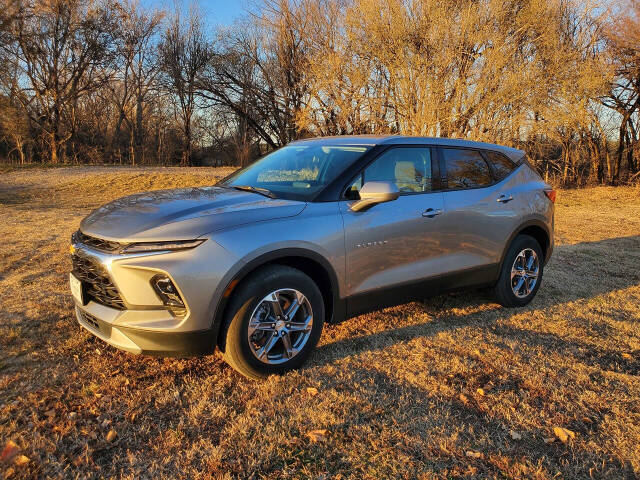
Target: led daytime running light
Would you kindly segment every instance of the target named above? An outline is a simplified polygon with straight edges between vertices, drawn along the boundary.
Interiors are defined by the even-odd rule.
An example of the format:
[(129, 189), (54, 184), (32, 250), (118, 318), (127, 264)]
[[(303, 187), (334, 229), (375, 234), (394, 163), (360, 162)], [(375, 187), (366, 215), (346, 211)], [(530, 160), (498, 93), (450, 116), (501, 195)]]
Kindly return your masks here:
[(205, 239), (198, 239), (196, 240), (175, 241), (157, 242), (149, 242), (133, 243), (126, 246), (122, 251), (122, 253), (140, 253), (160, 251), (172, 251), (192, 248), (196, 247), (205, 241)]

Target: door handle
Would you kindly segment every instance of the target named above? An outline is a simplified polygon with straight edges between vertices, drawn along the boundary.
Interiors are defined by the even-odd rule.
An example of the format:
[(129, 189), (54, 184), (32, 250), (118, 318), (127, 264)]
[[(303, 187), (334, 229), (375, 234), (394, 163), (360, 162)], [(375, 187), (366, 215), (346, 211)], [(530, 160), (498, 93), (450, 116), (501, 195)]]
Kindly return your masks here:
[(498, 197), (497, 201), (501, 203), (506, 203), (514, 199), (515, 198), (511, 195), (503, 194)]
[(429, 208), (423, 212), (422, 213), (422, 217), (432, 218), (443, 213), (443, 209), (437, 209)]

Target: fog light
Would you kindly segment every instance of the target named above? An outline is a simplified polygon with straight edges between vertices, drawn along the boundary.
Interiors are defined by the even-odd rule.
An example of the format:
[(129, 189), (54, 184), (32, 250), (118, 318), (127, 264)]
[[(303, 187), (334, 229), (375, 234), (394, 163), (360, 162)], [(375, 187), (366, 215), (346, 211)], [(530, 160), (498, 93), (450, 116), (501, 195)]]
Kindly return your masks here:
[(164, 304), (167, 306), (183, 308), (185, 307), (184, 303), (176, 287), (170, 278), (165, 275), (156, 275), (151, 279), (151, 283), (154, 289)]

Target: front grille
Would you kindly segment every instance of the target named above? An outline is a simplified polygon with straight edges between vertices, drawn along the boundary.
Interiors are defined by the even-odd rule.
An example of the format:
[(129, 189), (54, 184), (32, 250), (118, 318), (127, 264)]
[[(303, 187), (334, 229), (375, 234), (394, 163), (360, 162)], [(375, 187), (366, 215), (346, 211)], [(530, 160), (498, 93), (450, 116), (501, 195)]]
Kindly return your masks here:
[(117, 289), (103, 266), (97, 262), (87, 257), (75, 254), (72, 257), (74, 275), (86, 285), (86, 295), (100, 304), (119, 310), (125, 310), (125, 305)]
[(118, 252), (127, 244), (107, 240), (87, 235), (79, 230), (72, 235), (72, 243), (80, 243), (82, 244), (100, 251), (108, 253)]

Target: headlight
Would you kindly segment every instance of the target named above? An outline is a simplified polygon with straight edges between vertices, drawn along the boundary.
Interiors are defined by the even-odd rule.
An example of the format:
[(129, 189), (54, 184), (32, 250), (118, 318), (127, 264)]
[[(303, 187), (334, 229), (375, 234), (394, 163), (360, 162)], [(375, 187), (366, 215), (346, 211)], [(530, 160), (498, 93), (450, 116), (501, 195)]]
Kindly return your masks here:
[(173, 251), (193, 248), (199, 245), (205, 241), (205, 239), (198, 239), (196, 240), (175, 241), (155, 242), (147, 242), (133, 243), (126, 246), (122, 251), (122, 253), (139, 253), (159, 251)]

